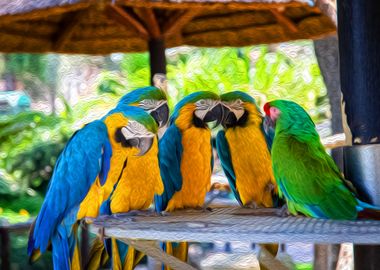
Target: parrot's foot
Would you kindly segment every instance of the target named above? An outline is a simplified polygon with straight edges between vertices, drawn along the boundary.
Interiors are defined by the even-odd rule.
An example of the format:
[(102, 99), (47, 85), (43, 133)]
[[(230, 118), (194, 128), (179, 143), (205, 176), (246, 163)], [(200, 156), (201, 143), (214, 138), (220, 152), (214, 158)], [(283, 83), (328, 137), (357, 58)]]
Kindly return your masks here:
[(280, 217), (287, 217), (291, 215), (288, 209), (287, 204), (284, 205), (279, 209), (276, 210), (276, 215)]
[(209, 213), (213, 211), (211, 207), (208, 207), (208, 204), (206, 204), (202, 207), (196, 208), (197, 211), (200, 211), (204, 213)]
[(160, 214), (160, 216), (170, 216), (170, 213), (166, 211), (162, 211), (158, 214)]
[(118, 218), (129, 217), (141, 216), (146, 217), (151, 217), (158, 216), (158, 215), (155, 211), (149, 210), (131, 210), (131, 211), (124, 213), (117, 213), (112, 215), (112, 217)]
[(259, 208), (256, 202), (252, 201), (253, 202), (250, 202), (243, 206), (245, 208), (253, 209), (257, 209)]

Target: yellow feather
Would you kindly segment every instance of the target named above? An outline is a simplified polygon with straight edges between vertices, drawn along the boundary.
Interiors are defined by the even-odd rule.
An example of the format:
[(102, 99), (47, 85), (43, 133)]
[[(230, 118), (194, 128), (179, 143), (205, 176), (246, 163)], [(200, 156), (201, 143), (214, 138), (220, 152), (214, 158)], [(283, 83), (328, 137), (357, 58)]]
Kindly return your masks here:
[(112, 262), (113, 270), (122, 270), (121, 260), (120, 257), (116, 240), (115, 238), (112, 238)]
[(273, 173), (271, 159), (264, 135), (260, 127), (262, 120), (254, 105), (246, 103), (245, 108), (249, 113), (248, 121), (246, 126), (227, 129), (226, 134), (226, 138), (229, 143), (233, 167), (236, 177), (236, 186), (243, 204), (244, 205), (254, 202), (259, 206), (269, 207), (273, 206), (271, 187), (277, 192), (276, 182)]
[(127, 212), (131, 210), (139, 210), (148, 208), (152, 204), (155, 193), (162, 194), (164, 188), (160, 174), (160, 171), (158, 161), (158, 143), (156, 137), (151, 148), (144, 156), (137, 156), (131, 155), (128, 157), (127, 166), (123, 173), (118, 185), (111, 198), (111, 211), (114, 213)]
[(182, 187), (180, 191), (176, 192), (169, 202), (166, 211), (172, 211), (176, 209), (187, 208), (195, 208), (203, 206), (206, 194), (210, 188), (211, 176), (211, 157), (212, 153), (211, 142), (211, 133), (209, 129), (205, 128), (198, 128), (193, 125), (192, 119), (195, 106), (191, 104), (183, 107), (176, 121), (176, 124), (181, 131), (182, 135), (182, 141), (183, 151), (181, 163), (182, 183)]
[(105, 184), (101, 186), (98, 177), (95, 182), (91, 187), (88, 193), (80, 205), (80, 207), (77, 216), (78, 220), (85, 217), (97, 217), (98, 215), (99, 209), (103, 201), (104, 201), (108, 198), (112, 191), (113, 187), (119, 178), (121, 172), (123, 168), (125, 160), (132, 151), (128, 148), (122, 147), (120, 143), (115, 141), (115, 134), (117, 129), (128, 124), (128, 120), (120, 113), (109, 116), (105, 119), (105, 123), (107, 127), (108, 132), (108, 136), (112, 147), (112, 156), (110, 162), (110, 167)]

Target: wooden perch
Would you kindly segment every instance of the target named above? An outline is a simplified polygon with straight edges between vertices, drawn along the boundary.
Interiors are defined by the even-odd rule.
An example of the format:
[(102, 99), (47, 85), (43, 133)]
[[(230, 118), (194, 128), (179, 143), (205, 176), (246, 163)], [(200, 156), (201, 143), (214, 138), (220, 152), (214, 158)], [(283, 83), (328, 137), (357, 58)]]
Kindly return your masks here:
[(161, 32), (159, 24), (157, 20), (153, 9), (149, 8), (140, 8), (138, 9), (134, 9), (135, 12), (142, 21), (145, 22), (146, 28), (152, 38), (158, 38), (161, 36)]
[(146, 28), (138, 20), (133, 17), (130, 13), (119, 6), (115, 5), (108, 5), (108, 6), (105, 10), (105, 12), (107, 16), (128, 29), (132, 26), (139, 35), (144, 39), (149, 39), (149, 34)]
[(88, 15), (88, 10), (82, 10), (78, 11), (73, 15), (70, 13), (67, 14), (64, 19), (62, 25), (63, 26), (57, 30), (59, 30), (59, 34), (55, 39), (53, 43), (53, 50), (58, 51), (62, 50), (63, 48), (70, 40), (76, 28), (81, 22), (83, 18), (87, 13)]
[(292, 21), (282, 13), (276, 9), (272, 9), (270, 10), (273, 15), (276, 19), (278, 23), (288, 29), (292, 32), (294, 33), (298, 32), (298, 28), (297, 27), (294, 23), (293, 21)]
[(120, 240), (127, 244), (127, 245), (132, 246), (136, 249), (149, 256), (163, 263), (168, 266), (172, 269), (179, 270), (196, 270), (195, 268), (173, 256), (169, 255), (162, 250), (157, 246), (157, 242), (153, 241), (139, 240), (133, 240), (124, 238), (120, 239)]
[(177, 16), (172, 16), (165, 25), (164, 24), (163, 31), (165, 36), (169, 36), (174, 35), (180, 32), (184, 26), (188, 23), (198, 14), (199, 14), (199, 10), (191, 9), (182, 13), (178, 13)]

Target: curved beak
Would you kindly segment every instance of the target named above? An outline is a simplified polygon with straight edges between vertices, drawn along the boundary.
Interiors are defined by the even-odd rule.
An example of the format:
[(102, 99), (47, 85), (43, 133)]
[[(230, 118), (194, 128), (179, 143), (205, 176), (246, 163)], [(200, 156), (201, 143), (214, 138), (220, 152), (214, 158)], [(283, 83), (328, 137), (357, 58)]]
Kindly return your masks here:
[(155, 120), (159, 128), (161, 128), (167, 124), (169, 117), (169, 108), (167, 102), (156, 109), (150, 112), (150, 114)]
[(223, 112), (224, 118), (223, 116), (222, 124), (223, 128), (226, 128), (231, 127), (236, 125), (238, 120), (234, 113), (226, 106), (223, 105)]
[(222, 122), (223, 118), (223, 109), (221, 104), (219, 102), (218, 104), (214, 106), (211, 110), (207, 112), (203, 120), (203, 122), (207, 123), (208, 122), (217, 121), (214, 127), (214, 128), (220, 124)]
[(140, 150), (137, 156), (142, 156), (146, 154), (151, 148), (154, 140), (154, 137), (135, 137), (137, 138), (133, 138), (126, 140), (126, 143), (128, 146), (137, 148)]

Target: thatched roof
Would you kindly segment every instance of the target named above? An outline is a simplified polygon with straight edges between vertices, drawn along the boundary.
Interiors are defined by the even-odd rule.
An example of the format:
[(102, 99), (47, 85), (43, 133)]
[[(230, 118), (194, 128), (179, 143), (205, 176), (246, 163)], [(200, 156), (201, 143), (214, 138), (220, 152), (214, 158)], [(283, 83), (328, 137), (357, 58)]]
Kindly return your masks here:
[(274, 43), (298, 39), (312, 39), (333, 33), (336, 29), (331, 19), (322, 13), (312, 0), (300, 0), (296, 1), (282, 0), (128, 0), (22, 0), (16, 1), (0, 0), (0, 51), (7, 52), (49, 52), (103, 54), (115, 52), (135, 52), (147, 50), (147, 41), (151, 38), (164, 38), (167, 47), (173, 47), (181, 45), (190, 45), (208, 47), (231, 46), (237, 47), (249, 45)]

